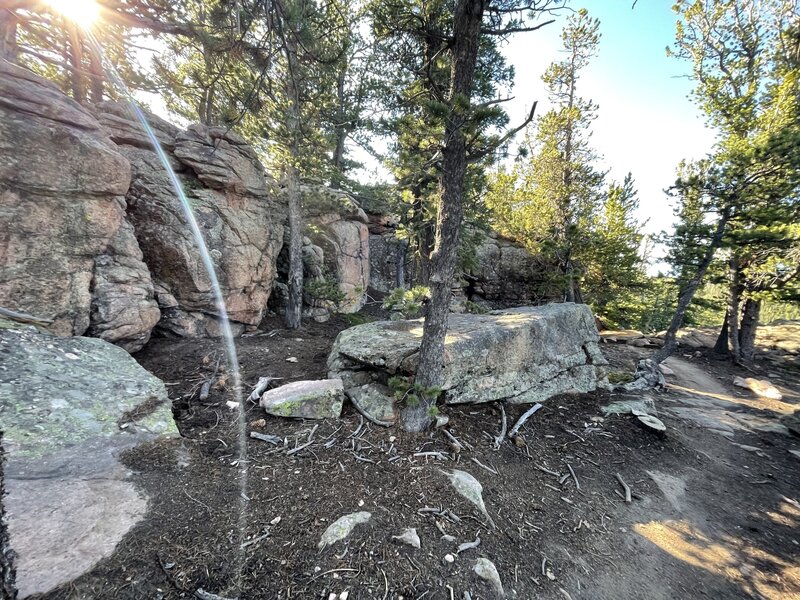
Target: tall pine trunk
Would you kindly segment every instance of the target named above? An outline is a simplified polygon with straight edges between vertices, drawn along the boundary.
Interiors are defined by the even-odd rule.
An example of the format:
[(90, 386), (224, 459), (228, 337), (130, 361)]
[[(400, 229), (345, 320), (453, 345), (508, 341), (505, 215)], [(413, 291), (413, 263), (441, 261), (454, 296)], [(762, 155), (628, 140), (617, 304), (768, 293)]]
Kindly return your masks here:
[(73, 99), (84, 106), (87, 99), (85, 82), (83, 74), (83, 51), (81, 35), (77, 25), (73, 23), (67, 23), (69, 38), (69, 51), (68, 55), (70, 67), (69, 72), (70, 82)]
[[(454, 9), (451, 79), (449, 95), (449, 113), (445, 128), (441, 182), (441, 197), (437, 211), (436, 244), (431, 259), (431, 274), (430, 279), (431, 297), (424, 324), (415, 383), (424, 389), (438, 388), (441, 384), (444, 364), (444, 347), (453, 281), (455, 273), (460, 230), (464, 212), (463, 204), (467, 158), (466, 140), (463, 130), (468, 114), (479, 47), (480, 32), (484, 8), (484, 0), (457, 0)], [(422, 393), (418, 405), (404, 408), (402, 419), (403, 427), (410, 431), (420, 431), (428, 427), (432, 421), (430, 410), (437, 400), (432, 393)]]
[(660, 363), (671, 355), (677, 347), (677, 332), (683, 324), (686, 312), (710, 265), (716, 251), (721, 244), (730, 215), (730, 211), (727, 207), (721, 214), (705, 253), (697, 268), (695, 274), (681, 289), (676, 309), (666, 333), (664, 345), (651, 357), (656, 363)]
[(14, 600), (17, 596), (15, 573), (15, 553), (12, 549), (10, 543), (4, 506), (4, 497), (5, 493), (4, 482), (4, 472), (5, 454), (3, 446), (3, 432), (0, 430), (0, 597), (4, 600)]
[(286, 192), (288, 197), (289, 249), (288, 297), (285, 318), (286, 326), (291, 329), (298, 329), (301, 325), (303, 293), (302, 232), (302, 211), (300, 198), (298, 165), (299, 159), (300, 121), (300, 107), (299, 92), (295, 78), (298, 72), (297, 66), (296, 41), (290, 37), (285, 40), (288, 70), (287, 85), (287, 95), (290, 100), (289, 128), (290, 142), (288, 164), (286, 170)]
[(0, 58), (4, 59), (10, 62), (16, 63), (19, 51), (17, 43), (17, 27), (18, 21), (16, 15), (10, 10), (0, 10)]
[(756, 336), (760, 315), (761, 305), (761, 301), (749, 297), (745, 302), (742, 313), (741, 323), (739, 329), (739, 359), (745, 364), (752, 364), (755, 354), (755, 346)]
[(739, 321), (741, 290), (739, 262), (734, 255), (731, 257), (729, 265), (730, 269), (729, 293), (727, 310), (728, 318), (728, 327), (731, 352), (735, 362), (740, 362), (739, 329)]
[(729, 314), (727, 310), (726, 311), (722, 325), (713, 349), (713, 353), (723, 356), (729, 355), (729, 327), (728, 318)]

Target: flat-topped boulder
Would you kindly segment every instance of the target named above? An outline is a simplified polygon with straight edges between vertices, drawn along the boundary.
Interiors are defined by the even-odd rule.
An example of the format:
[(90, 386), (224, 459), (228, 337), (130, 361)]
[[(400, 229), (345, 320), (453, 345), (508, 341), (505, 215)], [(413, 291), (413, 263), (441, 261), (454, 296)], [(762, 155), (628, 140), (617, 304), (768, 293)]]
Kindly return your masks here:
[[(565, 303), (496, 311), (481, 315), (451, 313), (445, 347), (443, 389), (445, 403), (473, 403), (506, 400), (516, 403), (538, 402), (559, 394), (571, 391), (586, 392), (594, 390), (605, 377), (605, 360), (598, 346), (599, 337), (591, 310), (585, 305)], [(382, 321), (357, 326), (340, 332), (328, 360), (329, 376), (342, 379), (346, 391), (371, 383), (385, 384), (392, 376), (411, 377), (415, 374), (424, 321), (419, 319), (408, 321)]]

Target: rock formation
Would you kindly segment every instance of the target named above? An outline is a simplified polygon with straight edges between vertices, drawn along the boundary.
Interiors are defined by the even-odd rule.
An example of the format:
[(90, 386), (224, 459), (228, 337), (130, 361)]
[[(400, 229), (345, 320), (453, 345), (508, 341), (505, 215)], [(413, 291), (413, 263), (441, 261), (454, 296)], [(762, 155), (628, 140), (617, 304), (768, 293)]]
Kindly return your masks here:
[(124, 196), (130, 183), (130, 165), (104, 133), (95, 118), (85, 109), (64, 95), (51, 83), (18, 66), (0, 60), (0, 306), (53, 320), (52, 331), (62, 335), (81, 335), (90, 326), (91, 292), (95, 257), (104, 254), (119, 229), (125, 214)]
[[(217, 272), (230, 318), (237, 333), (247, 326), (257, 326), (263, 317), (276, 272), (276, 261), (283, 237), (284, 211), (276, 184), (267, 177), (253, 150), (237, 135), (222, 128), (193, 125), (183, 132), (153, 115), (146, 116), (167, 154), (197, 219)], [(138, 123), (132, 120), (125, 105), (107, 101), (95, 107), (100, 121), (132, 166), (132, 182), (126, 197), (128, 214), (151, 274), (162, 315), (158, 327), (163, 331), (181, 336), (216, 335), (220, 333), (213, 291), (179, 199), (175, 195), (168, 175)]]
[[(319, 185), (301, 185), (301, 199), (305, 229), (302, 248), (304, 269), (304, 317), (322, 322), (328, 319), (333, 311), (348, 313), (356, 312), (363, 306), (367, 289), (370, 284), (370, 245), (366, 214), (349, 194)], [(275, 282), (272, 309), (283, 313), (288, 292), (285, 282), (288, 271), (288, 230), (279, 261), (280, 281)]]
[[(605, 381), (605, 360), (598, 347), (599, 336), (590, 309), (585, 305), (567, 303), (496, 311), (485, 315), (451, 314), (445, 349), (442, 391), (445, 403), (473, 403), (505, 400), (515, 403), (537, 402), (567, 391), (589, 392)], [(422, 320), (408, 321), (383, 321), (356, 326), (339, 333), (328, 360), (329, 376), (343, 379), (345, 392), (372, 383), (386, 384), (391, 376), (414, 377), (422, 331)]]
[(118, 541), (145, 514), (147, 501), (128, 479), (129, 473), (119, 462), (120, 452), (148, 441), (178, 436), (164, 384), (139, 366), (124, 350), (99, 339), (76, 337), (56, 337), (0, 319), (0, 413), (3, 419), (4, 443), (8, 461), (5, 467), (6, 503), (12, 547), (17, 551), (17, 582), (22, 598), (33, 593), (42, 593), (85, 572), (99, 560), (111, 554)]

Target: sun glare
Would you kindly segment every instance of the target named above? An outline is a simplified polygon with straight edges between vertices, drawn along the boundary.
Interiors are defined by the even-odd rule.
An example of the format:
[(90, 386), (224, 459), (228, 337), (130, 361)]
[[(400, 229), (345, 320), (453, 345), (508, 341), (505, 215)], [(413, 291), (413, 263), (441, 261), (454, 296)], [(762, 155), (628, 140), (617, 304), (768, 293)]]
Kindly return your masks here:
[(52, 9), (83, 28), (90, 28), (99, 16), (100, 8), (95, 0), (46, 0), (46, 2)]

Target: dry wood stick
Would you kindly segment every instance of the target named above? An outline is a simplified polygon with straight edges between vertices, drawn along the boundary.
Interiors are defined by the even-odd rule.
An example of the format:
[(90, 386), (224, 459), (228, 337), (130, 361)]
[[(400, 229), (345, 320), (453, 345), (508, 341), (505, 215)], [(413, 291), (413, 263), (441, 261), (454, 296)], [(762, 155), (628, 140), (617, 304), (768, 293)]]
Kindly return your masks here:
[(508, 435), (509, 438), (515, 438), (519, 430), (524, 424), (528, 419), (532, 415), (542, 408), (542, 406), (540, 403), (536, 403), (521, 416), (516, 423), (512, 428)]
[(576, 486), (576, 490), (581, 490), (580, 485), (577, 477), (573, 469), (569, 463), (567, 463), (567, 466), (573, 479)]
[(622, 478), (618, 472), (615, 476), (618, 481), (622, 486), (624, 490), (625, 494), (625, 503), (632, 503), (631, 490), (629, 486)]
[(499, 435), (494, 438), (494, 445), (495, 451), (499, 449), (506, 436), (507, 428), (507, 419), (503, 404), (501, 402), (499, 405), (501, 413), (501, 430)]

